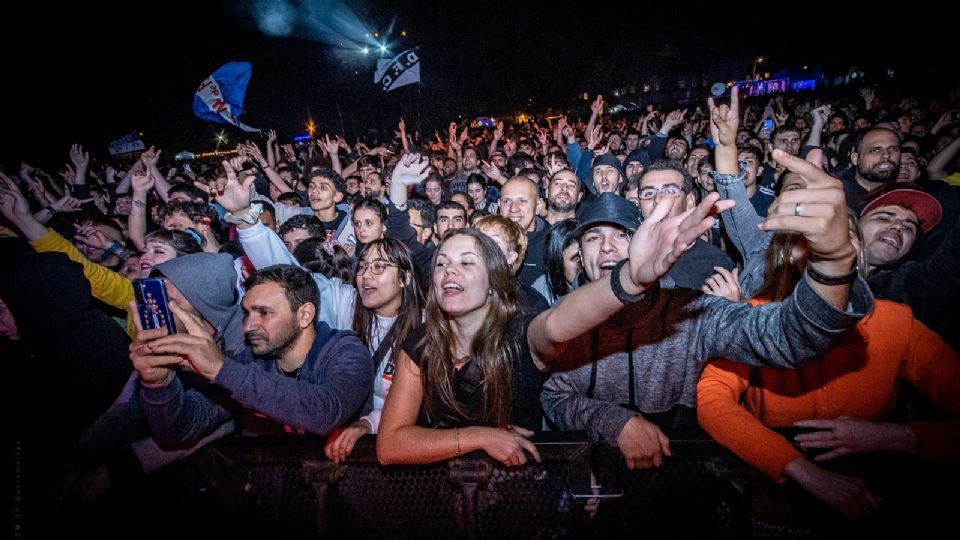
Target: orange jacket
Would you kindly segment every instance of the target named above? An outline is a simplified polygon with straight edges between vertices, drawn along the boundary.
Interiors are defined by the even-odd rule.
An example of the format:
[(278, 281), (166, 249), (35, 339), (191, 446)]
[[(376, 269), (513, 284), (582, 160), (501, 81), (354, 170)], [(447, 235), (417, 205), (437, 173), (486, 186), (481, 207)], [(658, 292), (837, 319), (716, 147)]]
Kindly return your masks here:
[[(935, 334), (914, 318), (908, 306), (878, 299), (875, 310), (835, 343), (823, 357), (795, 370), (756, 368), (723, 360), (712, 361), (705, 369), (698, 384), (698, 419), (703, 428), (719, 442), (775, 480), (784, 481), (783, 470), (802, 453), (784, 438), (766, 427), (786, 427), (804, 419), (833, 419), (840, 416), (856, 417), (871, 421), (883, 421), (894, 407), (901, 380), (908, 381), (943, 410), (956, 414), (960, 413), (960, 357)], [(917, 439), (918, 455), (929, 459), (960, 461), (960, 418), (947, 420), (910, 422)]]

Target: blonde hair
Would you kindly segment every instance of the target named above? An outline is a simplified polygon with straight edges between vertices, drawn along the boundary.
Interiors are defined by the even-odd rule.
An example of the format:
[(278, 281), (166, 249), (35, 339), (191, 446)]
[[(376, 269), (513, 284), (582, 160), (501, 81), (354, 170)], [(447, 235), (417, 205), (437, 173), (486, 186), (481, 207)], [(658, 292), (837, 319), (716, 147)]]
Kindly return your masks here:
[(526, 234), (520, 226), (511, 220), (500, 215), (487, 215), (476, 220), (473, 225), (474, 228), (484, 233), (498, 231), (507, 244), (508, 249), (512, 249), (519, 255), (511, 266), (511, 270), (514, 275), (518, 272), (523, 263), (528, 243), (528, 239)]

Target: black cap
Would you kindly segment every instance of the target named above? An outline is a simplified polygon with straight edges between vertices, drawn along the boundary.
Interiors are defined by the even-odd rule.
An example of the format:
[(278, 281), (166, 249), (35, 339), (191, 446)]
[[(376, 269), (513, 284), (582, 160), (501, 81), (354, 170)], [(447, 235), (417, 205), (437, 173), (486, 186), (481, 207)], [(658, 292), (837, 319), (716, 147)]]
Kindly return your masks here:
[(572, 232), (573, 238), (579, 238), (588, 229), (598, 224), (605, 223), (615, 224), (631, 231), (636, 231), (641, 222), (640, 208), (617, 194), (605, 192), (595, 199), (584, 203), (577, 214), (578, 227)]

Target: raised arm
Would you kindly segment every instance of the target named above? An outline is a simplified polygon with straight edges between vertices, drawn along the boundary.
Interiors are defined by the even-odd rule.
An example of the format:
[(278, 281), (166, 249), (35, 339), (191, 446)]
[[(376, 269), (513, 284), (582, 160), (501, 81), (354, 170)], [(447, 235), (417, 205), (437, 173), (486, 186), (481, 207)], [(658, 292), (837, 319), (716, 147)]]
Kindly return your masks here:
[(283, 180), (273, 166), (263, 155), (259, 148), (255, 143), (248, 141), (246, 145), (247, 154), (258, 162), (261, 168), (264, 172), (270, 183), (274, 185), (280, 193), (292, 192), (292, 188)]
[(271, 168), (275, 168), (277, 161), (274, 146), (276, 142), (277, 138), (277, 134), (274, 129), (270, 129), (267, 133), (266, 149), (267, 151), (266, 159)]
[(721, 213), (721, 218), (734, 246), (744, 258), (744, 268), (753, 268), (748, 263), (748, 259), (760, 257), (761, 261), (772, 236), (771, 232), (761, 231), (758, 227), (763, 220), (749, 201), (739, 168), (736, 136), (739, 126), (739, 111), (738, 88), (733, 86), (731, 93), (731, 104), (716, 105), (712, 97), (708, 99), (711, 135), (717, 144), (715, 152), (715, 183), (722, 198), (731, 200), (735, 203), (732, 208)]
[(832, 111), (830, 105), (824, 105), (811, 110), (812, 123), (811, 130), (806, 141), (806, 146), (815, 147), (820, 147), (823, 129)]
[(391, 178), (389, 197), (391, 203), (400, 210), (405, 210), (408, 198), (408, 192), (409, 186), (422, 183), (429, 174), (425, 171), (429, 165), (429, 160), (417, 154), (406, 154), (401, 159), (394, 169)]
[(144, 168), (153, 178), (158, 195), (163, 202), (167, 202), (169, 198), (170, 185), (165, 176), (162, 174), (157, 165), (162, 150), (156, 150), (151, 146), (148, 150), (141, 155), (141, 161), (143, 162)]
[(82, 146), (78, 144), (71, 145), (70, 154), (70, 159), (74, 166), (75, 170), (75, 175), (73, 181), (74, 186), (85, 186), (90, 157), (88, 152), (84, 152)]
[[(528, 338), (531, 352), (539, 368), (543, 369), (563, 352), (568, 342), (597, 326), (622, 309), (627, 298), (635, 302), (640, 300), (644, 291), (657, 285), (659, 278), (663, 276), (690, 245), (714, 223), (713, 214), (724, 209), (730, 203), (718, 202), (718, 194), (709, 194), (701, 204), (676, 217), (666, 218), (674, 203), (675, 198), (661, 198), (651, 214), (634, 233), (628, 249), (629, 258), (618, 265), (610, 274), (573, 291), (559, 304), (537, 316), (530, 324)], [(615, 294), (615, 288), (619, 289), (620, 295)]]
[(133, 189), (132, 201), (129, 215), (128, 216), (128, 236), (138, 251), (144, 252), (145, 247), (145, 238), (147, 227), (147, 206), (149, 198), (149, 193), (155, 184), (155, 179), (153, 174), (134, 174), (131, 182)]
[(404, 155), (409, 154), (410, 152), (410, 147), (405, 128), (405, 122), (403, 118), (400, 118), (398, 124), (398, 131), (397, 133), (401, 141), (402, 145), (402, 151)]

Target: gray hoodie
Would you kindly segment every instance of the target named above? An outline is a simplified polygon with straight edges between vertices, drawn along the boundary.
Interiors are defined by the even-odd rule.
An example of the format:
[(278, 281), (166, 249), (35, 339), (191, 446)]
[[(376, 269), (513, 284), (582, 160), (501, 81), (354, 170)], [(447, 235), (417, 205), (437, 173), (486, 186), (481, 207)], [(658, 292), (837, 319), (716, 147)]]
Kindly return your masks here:
[(240, 307), (240, 296), (236, 288), (237, 277), (233, 264), (233, 258), (227, 254), (197, 253), (179, 257), (158, 265), (153, 270), (153, 275), (161, 275), (169, 279), (190, 303), (215, 329), (217, 343), (226, 356), (234, 356), (245, 349), (242, 325), (242, 311)]
[[(573, 340), (555, 365), (556, 371), (544, 385), (541, 400), (546, 417), (562, 430), (586, 430), (593, 441), (602, 441), (614, 445), (623, 427), (636, 412), (622, 406), (633, 399), (633, 406), (645, 413), (664, 413), (679, 405), (692, 408), (696, 406), (696, 387), (703, 367), (711, 358), (720, 357), (747, 364), (765, 367), (795, 368), (826, 350), (832, 339), (846, 331), (873, 309), (873, 298), (865, 282), (859, 278), (851, 287), (849, 311), (840, 311), (820, 297), (804, 278), (785, 301), (753, 307), (689, 289), (669, 287), (667, 280), (644, 293), (644, 299), (623, 309), (597, 329), (596, 347), (592, 347), (592, 332)], [(591, 385), (592, 363), (596, 363), (596, 377)]]

